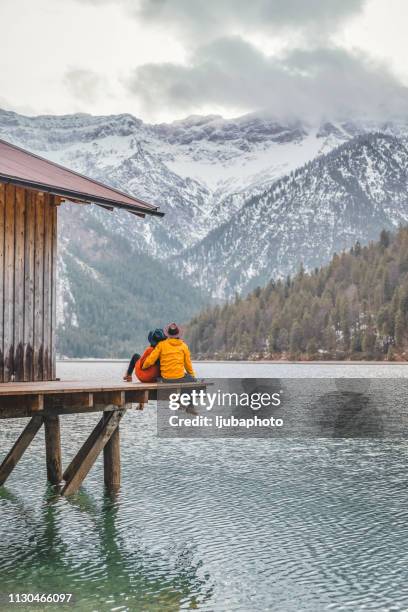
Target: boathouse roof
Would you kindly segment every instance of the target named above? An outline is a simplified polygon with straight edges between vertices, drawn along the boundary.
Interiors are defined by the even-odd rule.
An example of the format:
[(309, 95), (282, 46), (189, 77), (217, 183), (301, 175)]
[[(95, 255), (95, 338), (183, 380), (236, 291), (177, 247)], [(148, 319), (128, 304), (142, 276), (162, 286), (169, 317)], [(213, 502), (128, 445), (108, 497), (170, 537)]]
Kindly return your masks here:
[(75, 202), (94, 203), (109, 209), (114, 208), (122, 208), (139, 216), (150, 215), (163, 216), (158, 207), (150, 204), (140, 199), (106, 185), (25, 150), (3, 140), (0, 140), (0, 182), (13, 184), (27, 188), (50, 193)]

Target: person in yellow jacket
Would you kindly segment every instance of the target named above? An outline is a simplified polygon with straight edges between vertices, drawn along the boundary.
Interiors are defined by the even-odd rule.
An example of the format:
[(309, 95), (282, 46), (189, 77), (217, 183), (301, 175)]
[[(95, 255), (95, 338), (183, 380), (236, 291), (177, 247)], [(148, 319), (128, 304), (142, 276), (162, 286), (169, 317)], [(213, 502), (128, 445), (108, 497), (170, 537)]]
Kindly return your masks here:
[(170, 323), (164, 330), (166, 339), (160, 342), (145, 360), (141, 369), (146, 369), (150, 367), (158, 361), (160, 362), (160, 372), (162, 380), (167, 382), (194, 381), (196, 380), (189, 349), (186, 343), (180, 337), (181, 333), (180, 328), (174, 323)]

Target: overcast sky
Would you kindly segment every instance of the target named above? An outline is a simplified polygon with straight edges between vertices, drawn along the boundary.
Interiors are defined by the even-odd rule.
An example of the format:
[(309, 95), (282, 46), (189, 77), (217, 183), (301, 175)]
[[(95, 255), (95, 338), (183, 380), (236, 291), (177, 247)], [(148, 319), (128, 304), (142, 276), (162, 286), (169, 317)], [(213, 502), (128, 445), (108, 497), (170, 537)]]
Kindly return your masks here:
[(239, 0), (0, 0), (0, 107), (28, 114), (89, 112), (94, 114), (131, 113), (149, 122), (169, 121), (193, 114), (217, 113), (229, 117), (264, 109), (278, 117), (314, 118), (359, 115), (388, 117), (408, 113), (408, 48), (406, 32), (408, 3), (404, 0)]

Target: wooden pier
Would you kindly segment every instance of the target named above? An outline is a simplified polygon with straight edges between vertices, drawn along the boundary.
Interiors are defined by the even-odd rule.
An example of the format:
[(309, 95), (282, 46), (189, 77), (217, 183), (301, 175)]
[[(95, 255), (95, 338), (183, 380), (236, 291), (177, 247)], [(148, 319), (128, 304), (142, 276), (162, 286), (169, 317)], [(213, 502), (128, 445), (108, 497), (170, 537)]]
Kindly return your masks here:
[[(119, 425), (127, 410), (133, 408), (142, 409), (148, 401), (157, 399), (158, 389), (160, 389), (160, 400), (170, 393), (205, 388), (205, 383), (126, 383), (103, 385), (94, 382), (60, 381), (45, 381), (43, 382), (13, 383), (0, 384), (0, 419), (30, 418), (28, 423), (0, 466), (0, 486), (3, 485), (40, 429), (44, 424), (47, 476), (48, 481), (60, 489), (62, 495), (69, 495), (76, 492), (103, 450), (105, 487), (110, 491), (116, 491), (120, 486), (120, 432)], [(61, 452), (60, 418), (68, 414), (86, 414), (92, 412), (102, 412), (102, 417), (64, 471)]]
[[(147, 215), (160, 217), (164, 215), (157, 206), (33, 154), (0, 139), (0, 419), (29, 418), (20, 436), (0, 466), (0, 486), (4, 483), (40, 429), (44, 424), (47, 474), (50, 483), (61, 488), (62, 495), (67, 495), (77, 490), (102, 451), (104, 455), (104, 476), (106, 486), (112, 491), (120, 486), (120, 457), (119, 424), (128, 409), (136, 404), (140, 409), (150, 399), (156, 399), (159, 385), (126, 383), (101, 385), (95, 382), (56, 381), (56, 315), (57, 229), (58, 209), (66, 200), (79, 206), (95, 205), (109, 211), (126, 211), (135, 217), (143, 218)], [(102, 418), (64, 471), (62, 466), (60, 420), (62, 415), (101, 412)], [(198, 383), (160, 384), (160, 389), (169, 391), (181, 388), (204, 388)]]

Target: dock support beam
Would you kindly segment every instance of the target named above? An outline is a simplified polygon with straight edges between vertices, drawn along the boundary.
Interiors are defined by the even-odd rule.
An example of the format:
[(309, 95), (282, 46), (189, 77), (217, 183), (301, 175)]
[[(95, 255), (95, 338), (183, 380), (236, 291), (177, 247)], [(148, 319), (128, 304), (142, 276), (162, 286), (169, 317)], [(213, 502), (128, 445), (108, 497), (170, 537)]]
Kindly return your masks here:
[(66, 482), (61, 494), (65, 496), (75, 493), (77, 491), (99, 455), (109, 441), (112, 435), (116, 430), (119, 423), (127, 409), (108, 411), (102, 418), (72, 461), (65, 474)]
[[(120, 488), (121, 480), (120, 440), (120, 435), (119, 426), (118, 424), (104, 448), (103, 455), (104, 453), (104, 482), (108, 491), (115, 492)], [(109, 413), (104, 413), (104, 422), (108, 421)]]
[(0, 467), (0, 486), (4, 484), (11, 473), (41, 427), (43, 422), (42, 416), (33, 416), (30, 420), (6, 457)]
[(46, 454), (47, 480), (53, 485), (59, 485), (62, 479), (61, 441), (60, 428), (60, 421), (58, 415), (44, 416)]

